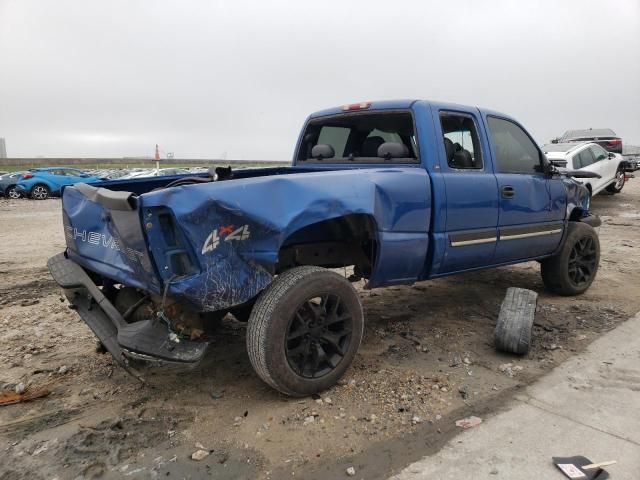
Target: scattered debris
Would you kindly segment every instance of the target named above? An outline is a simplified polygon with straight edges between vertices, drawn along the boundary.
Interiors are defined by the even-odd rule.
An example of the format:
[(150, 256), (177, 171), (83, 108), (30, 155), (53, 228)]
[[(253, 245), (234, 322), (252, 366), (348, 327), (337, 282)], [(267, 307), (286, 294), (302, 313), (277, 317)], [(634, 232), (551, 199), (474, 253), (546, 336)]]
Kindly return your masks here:
[(205, 450), (200, 449), (196, 451), (191, 455), (191, 459), (196, 461), (200, 461), (209, 456), (210, 452), (206, 450)]
[(412, 425), (416, 425), (422, 423), (422, 419), (418, 416), (415, 416), (415, 414), (412, 418)]
[(468, 386), (466, 385), (464, 385), (460, 387), (459, 386), (458, 390), (463, 400), (466, 400), (468, 397), (469, 396), (468, 391)]
[(355, 476), (356, 472), (355, 468), (352, 466), (351, 466), (346, 469), (346, 474), (349, 476)]
[(519, 365), (515, 365), (512, 363), (508, 363), (504, 364), (501, 364), (498, 368), (499, 371), (505, 374), (510, 377), (512, 377), (518, 373), (519, 372), (523, 370), (523, 367)]
[(453, 368), (454, 368), (460, 365), (462, 362), (461, 356), (458, 354), (454, 354), (453, 358), (450, 364), (448, 365)]
[(304, 418), (303, 425), (305, 425), (305, 426), (315, 422), (315, 417), (312, 415), (311, 415)]
[(575, 456), (573, 457), (552, 457), (552, 461), (561, 472), (570, 479), (588, 479), (597, 480), (609, 478), (608, 472), (607, 472), (601, 468), (618, 463), (614, 460), (597, 463), (592, 463), (590, 460), (583, 456)]
[(50, 394), (50, 390), (44, 388), (33, 390), (26, 389), (22, 383), (21, 383), (16, 386), (15, 390), (8, 390), (0, 392), (0, 406), (9, 405), (32, 400), (44, 397)]
[(69, 369), (66, 365), (62, 365), (58, 370), (58, 374), (63, 375), (67, 373)]
[(478, 426), (482, 423), (482, 419), (478, 417), (475, 416), (472, 416), (456, 421), (455, 424), (458, 427), (462, 427), (460, 428), (466, 429)]
[(219, 390), (214, 390), (210, 392), (210, 395), (212, 399), (219, 399), (223, 397), (224, 395), (225, 389), (221, 389)]

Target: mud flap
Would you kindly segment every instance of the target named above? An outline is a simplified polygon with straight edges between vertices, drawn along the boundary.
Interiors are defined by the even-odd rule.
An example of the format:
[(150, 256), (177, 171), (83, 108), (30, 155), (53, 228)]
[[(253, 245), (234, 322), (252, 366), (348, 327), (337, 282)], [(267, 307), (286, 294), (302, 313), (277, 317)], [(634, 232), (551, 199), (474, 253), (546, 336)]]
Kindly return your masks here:
[(63, 288), (70, 303), (118, 363), (142, 382), (141, 375), (130, 366), (129, 359), (144, 360), (158, 364), (166, 363), (188, 365), (195, 365), (202, 359), (209, 344), (205, 342), (194, 342), (186, 340), (180, 340), (158, 319), (142, 321), (128, 324), (118, 311), (80, 266), (62, 253), (49, 259), (47, 265), (54, 280)]

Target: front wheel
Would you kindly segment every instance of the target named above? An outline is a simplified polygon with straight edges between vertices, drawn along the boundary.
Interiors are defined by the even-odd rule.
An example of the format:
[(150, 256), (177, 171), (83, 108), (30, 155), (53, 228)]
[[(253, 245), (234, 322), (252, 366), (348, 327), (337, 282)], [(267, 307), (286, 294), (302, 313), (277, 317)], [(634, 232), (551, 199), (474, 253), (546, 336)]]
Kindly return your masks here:
[(247, 329), (247, 348), (253, 368), (263, 381), (282, 393), (293, 396), (305, 396), (325, 390), (335, 384), (343, 375), (355, 357), (363, 335), (364, 317), (361, 303), (358, 294), (347, 279), (329, 270), (312, 266), (295, 267), (278, 276), (259, 297), (251, 313)]
[(559, 295), (568, 296), (578, 295), (586, 291), (590, 286), (595, 278), (598, 268), (600, 256), (599, 238), (594, 228), (583, 222), (569, 222), (567, 235), (560, 251), (557, 255), (543, 260), (541, 264), (541, 273), (545, 287), (550, 291)]
[(42, 184), (38, 184), (33, 187), (31, 194), (32, 199), (37, 200), (44, 200), (48, 198), (50, 194), (50, 190), (49, 189), (46, 185)]
[(19, 199), (21, 196), (21, 194), (17, 189), (15, 185), (11, 185), (13, 186), (9, 186), (6, 190), (6, 195), (8, 198), (15, 199)]
[(624, 170), (618, 170), (616, 173), (615, 181), (608, 186), (607, 186), (606, 190), (612, 194), (616, 194), (621, 192), (625, 184), (626, 178)]

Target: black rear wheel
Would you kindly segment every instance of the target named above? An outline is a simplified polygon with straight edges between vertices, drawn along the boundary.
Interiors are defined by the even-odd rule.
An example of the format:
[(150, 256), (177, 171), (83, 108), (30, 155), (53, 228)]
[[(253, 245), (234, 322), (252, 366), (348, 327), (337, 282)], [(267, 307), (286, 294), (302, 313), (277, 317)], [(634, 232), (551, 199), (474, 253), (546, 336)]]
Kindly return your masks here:
[(256, 372), (267, 384), (288, 395), (301, 396), (319, 392), (334, 385), (350, 365), (359, 347), (363, 333), (363, 312), (358, 294), (347, 279), (326, 269), (310, 266), (305, 266), (292, 269), (278, 276), (259, 297), (252, 311), (247, 330), (247, 346), (251, 362)]
[(546, 259), (541, 262), (541, 272), (544, 284), (548, 290), (561, 295), (568, 296), (581, 294), (588, 289), (594, 280), (598, 269), (600, 254), (600, 248), (598, 236), (592, 226), (580, 222), (568, 222), (568, 232), (563, 245), (558, 255)]
[(340, 363), (348, 350), (352, 335), (353, 315), (342, 301), (340, 295), (326, 293), (319, 296), (307, 299), (298, 306), (289, 324), (286, 336), (286, 355), (290, 366), (299, 375), (306, 378), (318, 378), (328, 373)]

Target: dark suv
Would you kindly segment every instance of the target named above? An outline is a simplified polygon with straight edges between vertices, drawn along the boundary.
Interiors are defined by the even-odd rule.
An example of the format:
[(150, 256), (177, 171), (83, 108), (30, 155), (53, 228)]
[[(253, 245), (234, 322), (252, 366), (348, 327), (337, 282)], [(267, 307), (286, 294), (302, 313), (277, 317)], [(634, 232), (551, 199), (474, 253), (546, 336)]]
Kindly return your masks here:
[(575, 130), (570, 130), (564, 133), (564, 135), (558, 139), (558, 143), (579, 142), (593, 142), (598, 144), (610, 152), (622, 154), (622, 139), (616, 135), (614, 131), (610, 129), (591, 129)]

